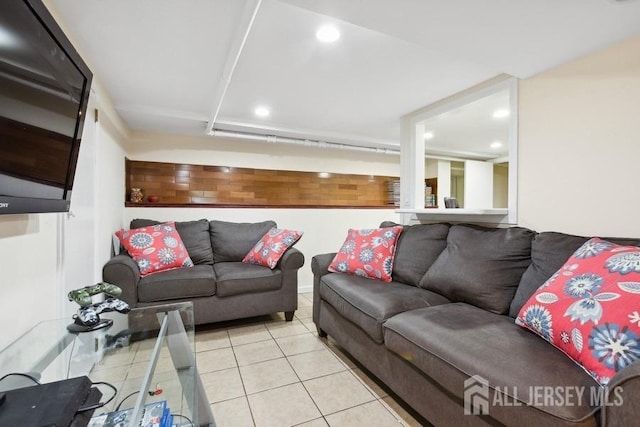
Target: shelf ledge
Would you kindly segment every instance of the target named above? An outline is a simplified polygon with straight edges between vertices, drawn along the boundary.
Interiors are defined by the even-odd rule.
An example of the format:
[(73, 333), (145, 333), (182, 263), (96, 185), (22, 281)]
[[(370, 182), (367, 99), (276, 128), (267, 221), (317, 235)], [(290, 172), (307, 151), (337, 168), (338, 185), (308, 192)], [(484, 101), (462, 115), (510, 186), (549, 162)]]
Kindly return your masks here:
[(490, 215), (494, 216), (497, 215), (504, 216), (508, 215), (508, 209), (502, 208), (475, 209), (457, 208), (427, 208), (423, 209), (395, 209), (396, 213), (406, 214), (427, 215), (432, 216), (447, 215)]
[(400, 214), (413, 214), (419, 220), (430, 220), (460, 222), (472, 222), (498, 224), (509, 224), (509, 214), (508, 209), (504, 208), (494, 209), (495, 208), (479, 209), (451, 208), (444, 208), (406, 209), (400, 208), (393, 212)]

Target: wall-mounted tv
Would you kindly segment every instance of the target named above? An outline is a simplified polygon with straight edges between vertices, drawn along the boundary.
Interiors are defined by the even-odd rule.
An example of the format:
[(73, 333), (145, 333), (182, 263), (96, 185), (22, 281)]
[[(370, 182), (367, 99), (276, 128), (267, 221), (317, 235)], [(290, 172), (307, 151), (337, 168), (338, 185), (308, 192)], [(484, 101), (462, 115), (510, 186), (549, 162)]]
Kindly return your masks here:
[(0, 214), (51, 212), (64, 212), (69, 210), (76, 167), (92, 78), (92, 73), (44, 5), (41, 0), (0, 0)]

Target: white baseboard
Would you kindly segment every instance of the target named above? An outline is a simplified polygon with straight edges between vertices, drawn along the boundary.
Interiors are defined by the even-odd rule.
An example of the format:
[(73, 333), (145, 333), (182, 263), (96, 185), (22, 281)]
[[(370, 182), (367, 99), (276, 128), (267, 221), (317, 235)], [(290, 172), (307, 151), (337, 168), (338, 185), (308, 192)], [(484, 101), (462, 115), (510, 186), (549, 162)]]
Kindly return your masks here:
[(298, 286), (298, 292), (299, 294), (304, 293), (308, 293), (313, 291), (313, 285), (309, 285), (305, 286)]

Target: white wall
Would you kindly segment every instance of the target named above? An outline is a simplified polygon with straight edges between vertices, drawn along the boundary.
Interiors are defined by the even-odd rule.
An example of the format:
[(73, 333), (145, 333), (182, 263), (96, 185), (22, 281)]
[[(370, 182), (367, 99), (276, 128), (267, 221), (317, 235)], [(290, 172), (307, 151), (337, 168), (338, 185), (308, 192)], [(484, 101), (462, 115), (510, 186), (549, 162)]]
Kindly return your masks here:
[(493, 190), (494, 186), (493, 181), (493, 164), (485, 161), (465, 160), (464, 165), (464, 178), (465, 182), (464, 189), (464, 208), (489, 208), (493, 207)]
[(108, 113), (109, 103), (102, 111), (99, 122), (99, 143), (96, 149), (96, 170), (99, 186), (96, 190), (96, 241), (95, 256), (98, 267), (98, 275), (101, 279), (101, 268), (112, 255), (112, 242), (111, 233), (129, 223), (124, 220), (124, 216), (125, 170), (125, 151), (124, 146), (128, 140), (127, 132), (122, 126), (114, 112)]
[[(371, 174), (391, 176), (399, 176), (399, 156), (392, 155), (356, 152), (347, 150), (325, 149), (205, 137), (188, 137), (163, 134), (135, 133), (128, 150), (128, 158), (138, 160), (270, 169), (327, 172), (353, 174)], [(193, 220), (202, 218), (238, 222), (255, 222), (272, 219), (281, 227), (300, 230), (305, 233), (295, 247), (305, 254), (305, 266), (299, 271), (299, 291), (304, 292), (311, 290), (313, 279), (310, 267), (312, 255), (337, 251), (342, 243), (349, 228), (375, 228), (384, 220), (400, 221), (400, 216), (390, 209), (289, 209), (271, 208), (267, 209), (237, 208), (126, 208), (125, 213), (125, 224), (134, 218), (147, 218), (159, 220)]]
[(400, 172), (399, 156), (395, 154), (379, 154), (341, 149), (308, 147), (278, 143), (260, 142), (250, 142), (236, 139), (201, 136), (185, 136), (156, 133), (148, 133), (134, 132), (127, 151), (129, 159), (136, 160), (227, 166), (300, 171), (321, 171), (337, 173), (392, 176), (399, 176)]
[(640, 237), (640, 224), (637, 219), (640, 208), (637, 186), (640, 181), (640, 119), (640, 36), (631, 39), (521, 82), (519, 90), (519, 157), (518, 224), (540, 231), (549, 230), (585, 235), (624, 236)]
[(46, 214), (0, 215), (0, 323), (2, 330), (0, 337), (0, 349), (13, 340), (41, 320), (57, 317), (60, 299), (58, 258), (59, 254), (59, 231), (61, 214), (51, 213)]

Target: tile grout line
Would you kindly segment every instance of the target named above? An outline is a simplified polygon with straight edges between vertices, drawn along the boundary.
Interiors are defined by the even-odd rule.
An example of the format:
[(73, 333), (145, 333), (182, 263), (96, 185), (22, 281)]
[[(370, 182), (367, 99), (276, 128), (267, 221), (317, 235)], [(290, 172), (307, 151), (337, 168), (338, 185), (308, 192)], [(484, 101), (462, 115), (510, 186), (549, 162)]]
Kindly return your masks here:
[[(311, 395), (309, 391), (291, 363), (287, 355), (284, 355), (285, 359), (287, 363), (295, 375), (298, 380), (298, 382), (303, 388), (307, 394), (307, 395), (317, 410), (320, 415), (325, 421), (328, 425), (328, 423), (324, 417), (324, 415)], [(284, 352), (275, 338), (274, 337), (275, 344), (279, 347), (283, 354)], [(307, 420), (298, 424), (301, 424), (312, 421), (313, 419)], [(313, 418), (316, 419), (318, 418)]]
[[(241, 382), (244, 394), (243, 397), (247, 405), (253, 426), (255, 427), (256, 423), (254, 415), (249, 401), (247, 392), (242, 375), (240, 370), (240, 366), (235, 352), (233, 343), (231, 339), (231, 335), (228, 329), (229, 328), (225, 329), (227, 335), (229, 339), (230, 346), (236, 365), (237, 372)], [(237, 399), (238, 397), (231, 399), (226, 399), (229, 400)], [(215, 420), (215, 413), (214, 418)]]
[[(295, 319), (309, 332), (301, 332), (276, 337), (268, 325), (278, 324), (279, 322), (272, 323), (264, 322), (254, 326), (262, 325), (270, 337), (252, 342), (234, 345), (228, 328), (224, 329), (229, 342), (229, 346), (211, 350), (219, 350), (225, 348), (230, 348), (233, 354), (237, 371), (240, 376), (244, 394), (244, 399), (247, 404), (254, 427), (257, 425), (249, 399), (250, 396), (297, 384), (301, 384), (307, 395), (320, 415), (319, 417), (304, 421), (295, 425), (300, 425), (321, 419), (329, 426), (327, 416), (333, 415), (375, 402), (383, 406), (396, 422), (405, 427), (410, 425), (403, 420), (401, 415), (395, 412), (385, 400), (386, 396), (393, 401), (392, 397), (387, 394), (383, 396), (379, 395), (359, 376), (353, 371), (359, 367), (352, 367), (335, 353), (329, 344), (309, 330), (311, 317), (302, 319), (296, 316)], [(269, 341), (273, 341), (294, 374), (297, 381), (248, 394), (235, 349), (244, 346)], [(310, 381), (348, 371), (355, 380), (366, 389), (372, 399), (325, 415), (320, 409), (307, 388), (304, 381)], [(291, 362), (290, 358), (297, 356), (326, 350), (340, 365), (344, 370), (310, 378), (303, 381)], [(278, 339), (306, 336), (307, 333), (323, 344), (323, 347), (288, 355), (285, 353)], [(280, 356), (276, 358), (250, 363), (241, 367), (264, 363), (280, 359)], [(238, 397), (222, 400), (216, 403), (225, 402), (239, 398)], [(363, 370), (362, 372), (365, 377), (370, 378)]]

